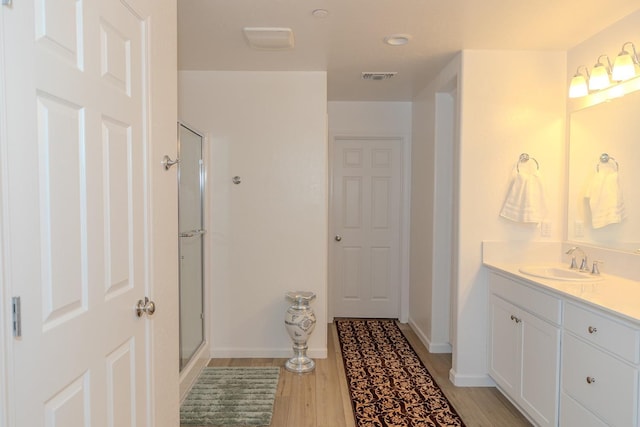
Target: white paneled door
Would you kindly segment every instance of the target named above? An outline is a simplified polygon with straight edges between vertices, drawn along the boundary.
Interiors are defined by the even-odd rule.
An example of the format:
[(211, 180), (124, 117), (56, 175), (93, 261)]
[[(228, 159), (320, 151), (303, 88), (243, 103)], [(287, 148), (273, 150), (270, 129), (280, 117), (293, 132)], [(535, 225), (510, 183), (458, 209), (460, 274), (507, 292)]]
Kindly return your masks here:
[[(3, 8), (6, 105), (6, 141), (3, 151), (3, 206), (5, 230), (5, 278), (13, 296), (21, 297), (21, 336), (11, 340), (9, 405), (11, 425), (18, 427), (100, 427), (150, 426), (153, 422), (152, 363), (153, 350), (151, 304), (139, 318), (135, 309), (137, 301), (153, 295), (152, 276), (151, 215), (162, 222), (162, 212), (152, 211), (150, 170), (161, 165), (150, 165), (150, 52), (152, 48), (148, 16), (139, 11), (140, 2), (135, 0), (19, 0)], [(167, 193), (175, 195), (175, 189), (167, 188)]]
[(334, 137), (333, 141), (332, 176), (332, 234), (330, 243), (331, 259), (331, 310), (334, 317), (364, 317), (399, 318), (401, 230), (400, 226), (402, 194), (403, 143), (402, 138), (344, 138)]

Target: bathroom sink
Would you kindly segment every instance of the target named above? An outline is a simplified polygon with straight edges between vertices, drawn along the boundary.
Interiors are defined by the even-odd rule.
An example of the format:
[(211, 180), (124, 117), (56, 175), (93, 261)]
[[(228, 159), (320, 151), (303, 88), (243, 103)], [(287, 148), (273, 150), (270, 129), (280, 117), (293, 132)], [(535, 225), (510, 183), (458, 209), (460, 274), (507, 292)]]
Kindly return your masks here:
[(576, 270), (572, 270), (568, 268), (545, 266), (527, 266), (519, 268), (519, 272), (529, 275), (542, 278), (555, 280), (577, 282), (590, 282), (599, 281), (603, 279), (601, 276), (596, 275), (592, 275), (587, 272), (581, 272)]

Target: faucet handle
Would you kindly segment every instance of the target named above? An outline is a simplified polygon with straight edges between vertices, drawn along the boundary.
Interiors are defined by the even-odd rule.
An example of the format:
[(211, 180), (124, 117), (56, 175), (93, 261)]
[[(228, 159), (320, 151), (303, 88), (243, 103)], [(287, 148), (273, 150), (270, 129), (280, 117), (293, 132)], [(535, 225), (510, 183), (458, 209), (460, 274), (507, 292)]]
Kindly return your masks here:
[(577, 266), (576, 257), (574, 254), (571, 259), (570, 269), (577, 269)]
[(599, 260), (594, 260), (591, 272), (592, 275), (600, 275), (600, 272), (598, 267), (600, 263), (601, 264), (604, 263), (603, 261)]

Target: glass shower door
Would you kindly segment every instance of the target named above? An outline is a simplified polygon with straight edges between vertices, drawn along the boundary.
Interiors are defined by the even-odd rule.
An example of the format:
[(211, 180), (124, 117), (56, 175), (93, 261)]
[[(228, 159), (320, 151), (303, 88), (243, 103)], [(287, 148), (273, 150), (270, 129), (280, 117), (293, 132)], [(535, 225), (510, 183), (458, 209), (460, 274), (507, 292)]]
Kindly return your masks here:
[(180, 371), (188, 363), (204, 341), (204, 276), (203, 259), (204, 239), (203, 210), (204, 180), (202, 155), (203, 151), (203, 137), (197, 133), (180, 123), (178, 127), (178, 154), (180, 160), (178, 164), (179, 210), (179, 273), (180, 317)]

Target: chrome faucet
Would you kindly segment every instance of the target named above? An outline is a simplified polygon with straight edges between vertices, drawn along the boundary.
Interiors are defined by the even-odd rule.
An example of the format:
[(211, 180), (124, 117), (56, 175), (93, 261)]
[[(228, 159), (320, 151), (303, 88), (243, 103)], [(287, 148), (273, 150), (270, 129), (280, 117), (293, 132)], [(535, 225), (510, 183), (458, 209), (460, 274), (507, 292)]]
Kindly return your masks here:
[(570, 269), (578, 269), (576, 259), (574, 252), (578, 251), (582, 254), (582, 258), (579, 270), (582, 271), (589, 271), (588, 264), (588, 259), (586, 253), (580, 247), (574, 246), (567, 251), (566, 254), (572, 255), (571, 266), (570, 264)]

